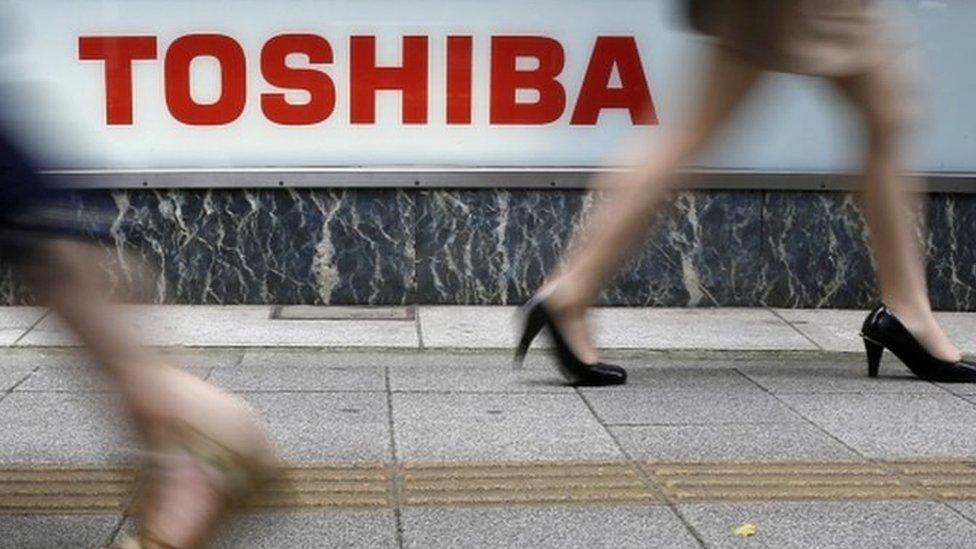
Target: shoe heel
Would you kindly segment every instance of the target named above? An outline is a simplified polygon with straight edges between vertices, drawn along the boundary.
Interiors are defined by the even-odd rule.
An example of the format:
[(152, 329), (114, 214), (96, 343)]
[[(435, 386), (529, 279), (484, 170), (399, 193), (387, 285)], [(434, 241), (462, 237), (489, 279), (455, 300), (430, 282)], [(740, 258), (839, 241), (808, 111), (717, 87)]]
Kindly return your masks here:
[(515, 355), (513, 361), (513, 369), (521, 369), (523, 365), (525, 357), (533, 341), (545, 325), (545, 317), (539, 304), (528, 310), (521, 338), (515, 351)]
[(883, 346), (867, 339), (863, 339), (867, 356), (868, 368), (868, 375), (870, 378), (874, 378), (878, 377), (879, 370), (884, 348)]

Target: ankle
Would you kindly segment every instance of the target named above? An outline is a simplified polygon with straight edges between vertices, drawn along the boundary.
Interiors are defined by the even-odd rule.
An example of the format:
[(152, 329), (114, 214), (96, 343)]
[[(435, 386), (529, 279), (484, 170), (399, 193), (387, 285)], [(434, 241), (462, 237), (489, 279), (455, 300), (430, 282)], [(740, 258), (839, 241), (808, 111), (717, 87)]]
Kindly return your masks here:
[(572, 278), (566, 276), (547, 282), (540, 291), (545, 296), (547, 309), (555, 315), (563, 317), (575, 317), (584, 316), (592, 304), (593, 300), (585, 287)]
[(553, 314), (562, 317), (576, 317), (585, 315), (586, 310), (589, 308), (589, 304), (575, 285), (568, 281), (561, 281), (557, 284), (547, 285), (548, 296), (545, 297), (547, 309)]

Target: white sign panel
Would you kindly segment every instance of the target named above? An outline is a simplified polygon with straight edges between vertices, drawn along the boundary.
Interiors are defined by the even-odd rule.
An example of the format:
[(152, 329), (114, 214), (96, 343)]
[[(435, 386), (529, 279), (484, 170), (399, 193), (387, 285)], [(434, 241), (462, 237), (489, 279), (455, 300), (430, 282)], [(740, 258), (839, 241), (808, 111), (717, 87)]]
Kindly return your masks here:
[[(641, 132), (653, 138), (678, 121), (689, 97), (691, 73), (708, 41), (684, 30), (678, 0), (192, 0), (1, 0), (4, 106), (17, 127), (30, 131), (47, 152), (45, 166), (56, 169), (157, 170), (348, 167), (579, 167), (604, 165), (629, 135)], [(701, 165), (708, 168), (765, 170), (839, 170), (852, 162), (853, 138), (833, 98), (811, 80), (776, 78), (755, 99)], [(919, 29), (933, 79), (933, 124), (926, 130), (921, 170), (976, 171), (976, 116), (968, 106), (976, 81), (970, 58), (976, 49), (976, 2), (901, 2)]]

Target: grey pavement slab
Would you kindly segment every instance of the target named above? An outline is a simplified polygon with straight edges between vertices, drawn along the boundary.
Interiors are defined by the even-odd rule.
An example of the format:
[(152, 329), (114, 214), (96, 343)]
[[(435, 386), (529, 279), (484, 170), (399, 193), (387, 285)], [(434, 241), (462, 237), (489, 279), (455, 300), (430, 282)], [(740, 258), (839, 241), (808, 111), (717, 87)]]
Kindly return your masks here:
[(388, 402), (386, 393), (249, 393), (242, 396), (264, 417), (273, 439), (280, 449), (284, 458), (290, 460), (320, 462), (330, 461), (347, 462), (391, 462)]
[[(593, 310), (590, 319), (597, 346), (608, 349), (699, 349), (738, 350), (817, 350), (814, 345), (772, 312), (765, 309), (673, 309), (651, 308), (598, 308)], [(513, 346), (519, 326), (515, 319), (516, 309), (511, 307), (421, 307), (419, 313), (425, 348), (469, 348), (473, 347), (496, 348), (509, 348)]]
[(433, 392), (483, 392), (526, 393), (562, 393), (575, 394), (575, 389), (566, 385), (565, 381), (555, 369), (525, 368), (517, 371), (500, 364), (487, 367), (406, 366), (389, 368), (390, 384), (392, 391)]
[(951, 393), (962, 396), (976, 396), (976, 383), (936, 383), (936, 385), (942, 389)]
[(0, 364), (0, 398), (2, 398), (3, 394), (17, 386), (27, 379), (34, 370), (31, 368), (20, 366), (15, 366), (11, 367)]
[(594, 392), (613, 392), (630, 390), (648, 392), (692, 391), (747, 392), (756, 392), (757, 388), (755, 384), (732, 367), (733, 363), (722, 363), (723, 367), (704, 368), (690, 365), (670, 362), (664, 367), (659, 366), (645, 367), (638, 361), (615, 361), (629, 370), (627, 385), (619, 386), (584, 388), (587, 394)]
[(386, 377), (385, 368), (375, 367), (356, 367), (296, 362), (292, 364), (258, 364), (253, 362), (232, 367), (215, 369), (209, 379), (216, 384), (233, 391), (386, 391)]
[[(521, 328), (521, 321), (517, 316), (517, 307), (489, 306), (429, 306), (418, 308), (418, 318), (425, 348), (514, 348)], [(534, 345), (538, 348), (544, 348), (551, 345), (543, 333)]]
[(970, 520), (976, 522), (976, 501), (949, 501), (947, 504)]
[(76, 349), (52, 349), (20, 348), (15, 347), (11, 348), (0, 348), (0, 368), (21, 368), (32, 370), (41, 366), (77, 366), (87, 364), (88, 359)]
[[(212, 546), (217, 549), (267, 549), (321, 547), (351, 549), (396, 548), (396, 519), (393, 510), (354, 510), (324, 511), (301, 511), (248, 513), (236, 516), (219, 532)], [(121, 531), (129, 535), (134, 531), (134, 524), (128, 520)]]
[(896, 360), (886, 361), (879, 377), (872, 379), (867, 376), (866, 362), (841, 359), (832, 360), (813, 360), (801, 362), (788, 362), (761, 360), (747, 361), (736, 367), (738, 370), (769, 391), (776, 394), (799, 393), (863, 393), (867, 394), (890, 393), (930, 394), (943, 392), (936, 385), (920, 380)]
[(767, 309), (747, 309), (725, 308), (720, 309), (607, 308), (594, 310), (592, 317), (597, 343), (600, 347), (626, 349), (677, 349), (748, 350), (816, 350), (815, 346), (786, 323)]
[(772, 396), (757, 388), (726, 391), (724, 387), (694, 390), (646, 391), (600, 389), (580, 389), (582, 393), (602, 422), (608, 425), (678, 425), (748, 423), (759, 424), (801, 421), (789, 408)]
[(798, 412), (863, 455), (870, 457), (966, 456), (976, 454), (976, 406), (958, 397), (945, 393), (940, 395), (892, 394), (849, 394), (783, 395), (779, 396)]
[(190, 367), (211, 369), (234, 366), (240, 363), (244, 354), (244, 350), (212, 348), (169, 348), (159, 350), (160, 355), (168, 362), (184, 368)]
[(108, 542), (121, 517), (114, 515), (0, 515), (0, 548), (9, 549), (40, 549), (86, 547), (96, 547)]
[[(80, 392), (98, 392), (117, 391), (117, 387), (105, 373), (93, 365), (81, 365), (77, 366), (42, 366), (23, 383), (16, 388), (17, 391), (57, 391)], [(182, 369), (201, 379), (206, 379), (210, 372), (211, 368), (190, 366)]]
[[(271, 310), (269, 306), (158, 306), (129, 306), (120, 308), (119, 314), (123, 315), (147, 344), (163, 346), (234, 346), (245, 347), (268, 346), (417, 348), (419, 343), (415, 321), (337, 320), (310, 321), (298, 320), (274, 320), (270, 318)], [(74, 340), (57, 319), (51, 316), (42, 321), (17, 344), (24, 346), (61, 346), (74, 344)]]
[(46, 310), (42, 308), (32, 307), (2, 307), (0, 310), (0, 346), (7, 346), (12, 345), (26, 333), (39, 320), (46, 314)]
[(580, 398), (574, 394), (480, 394), (396, 393), (393, 397), (393, 416), (398, 458), (404, 461), (461, 461), (520, 460), (619, 459), (623, 457), (608, 432), (600, 425)]
[(404, 546), (421, 549), (468, 547), (514, 548), (518, 547), (547, 548), (576, 548), (587, 549), (600, 547), (627, 548), (663, 548), (671, 549), (698, 548), (698, 544), (676, 516), (665, 506), (618, 506), (604, 507), (582, 506), (578, 507), (454, 508), (421, 508), (407, 509), (402, 512)]
[[(811, 310), (777, 309), (775, 311), (793, 326), (814, 341), (822, 348), (829, 351), (863, 352), (863, 344), (859, 336), (860, 329), (868, 310)], [(976, 315), (971, 313), (937, 312), (935, 316), (950, 338), (965, 354), (976, 355)]]
[(869, 311), (863, 310), (805, 309), (775, 309), (775, 312), (787, 321), (796, 329), (812, 340), (821, 348), (829, 351), (852, 352), (863, 352), (864, 348), (859, 334), (861, 326)]
[(831, 459), (857, 458), (857, 454), (833, 438), (807, 423), (754, 425), (745, 424), (715, 425), (610, 427), (611, 431), (629, 456), (635, 459), (659, 460), (684, 459), (792, 459), (810, 458)]
[[(472, 350), (468, 351), (446, 350), (379, 350), (365, 349), (357, 350), (264, 348), (246, 350), (241, 364), (245, 366), (256, 365), (278, 365), (315, 364), (328, 366), (396, 368), (421, 365), (433, 367), (458, 368), (476, 367), (495, 368), (501, 371), (511, 370), (512, 354), (511, 350)], [(552, 368), (552, 362), (547, 353), (532, 353), (526, 360), (525, 368)]]
[[(923, 501), (900, 502), (761, 503), (713, 504), (683, 506), (679, 508), (683, 516), (700, 534), (709, 547), (722, 548), (835, 549), (942, 548), (960, 548), (976, 546), (976, 526), (942, 504)], [(748, 538), (739, 538), (733, 534), (733, 529), (744, 523), (757, 525), (758, 535)]]
[(41, 462), (115, 462), (131, 458), (134, 445), (129, 436), (127, 426), (120, 417), (120, 408), (110, 393), (21, 393), (15, 392), (0, 401), (0, 423), (3, 427), (3, 434), (0, 438), (0, 462), (6, 463)]
[(228, 530), (215, 544), (216, 548), (240, 548), (269, 549), (309, 547), (380, 549), (397, 547), (396, 535), (397, 525), (393, 510), (372, 511), (285, 512), (243, 515), (235, 519)]

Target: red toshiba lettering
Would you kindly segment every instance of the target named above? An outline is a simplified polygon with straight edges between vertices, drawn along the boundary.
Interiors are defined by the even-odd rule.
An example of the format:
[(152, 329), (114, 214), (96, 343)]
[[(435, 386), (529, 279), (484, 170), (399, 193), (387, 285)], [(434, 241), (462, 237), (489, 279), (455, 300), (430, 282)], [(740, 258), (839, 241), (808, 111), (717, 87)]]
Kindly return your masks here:
[[(571, 120), (572, 125), (595, 125), (603, 109), (628, 109), (633, 125), (657, 125), (658, 120), (636, 41), (633, 37), (598, 37)], [(610, 82), (615, 66), (620, 80), (620, 87), (610, 88)]]
[(284, 125), (309, 125), (321, 122), (329, 118), (336, 107), (336, 89), (333, 81), (326, 73), (312, 69), (300, 69), (288, 67), (286, 62), (288, 55), (298, 53), (306, 55), (310, 64), (330, 64), (334, 61), (332, 47), (326, 39), (316, 35), (304, 34), (288, 34), (274, 37), (265, 44), (261, 56), (262, 73), (268, 83), (279, 88), (304, 90), (308, 92), (310, 98), (307, 103), (298, 105), (289, 103), (284, 93), (266, 93), (261, 96), (262, 111), (270, 121)]
[(377, 92), (381, 90), (398, 90), (402, 92), (403, 103), (402, 120), (404, 124), (426, 124), (428, 119), (428, 82), (429, 76), (428, 63), (428, 38), (423, 36), (407, 36), (402, 39), (402, 65), (398, 67), (376, 67), (376, 36), (353, 36), (350, 40), (351, 56), (350, 67), (351, 93), (351, 123), (356, 124), (375, 124), (376, 100)]
[[(232, 37), (214, 34), (195, 34), (181, 37), (172, 43), (167, 52), (165, 62), (165, 90), (167, 106), (173, 117), (184, 124), (206, 126), (227, 124), (236, 120), (242, 115), (246, 102), (246, 64), (244, 51)], [(191, 95), (190, 72), (192, 60), (203, 55), (216, 58), (221, 66), (221, 95), (213, 104), (198, 104)]]
[(469, 36), (449, 36), (447, 40), (447, 124), (470, 125), (472, 121), (472, 81), (473, 59), (473, 38)]
[[(492, 38), (491, 81), (491, 107), (490, 120), (492, 124), (546, 124), (558, 120), (564, 111), (566, 104), (566, 91), (557, 79), (564, 67), (565, 55), (562, 45), (552, 38), (523, 36), (501, 36)], [(539, 99), (531, 103), (518, 101), (517, 94), (519, 90), (537, 90)], [(520, 70), (517, 66), (518, 58), (535, 58), (540, 66), (531, 70)]]
[(84, 36), (79, 38), (79, 59), (87, 61), (103, 61), (105, 66), (106, 119), (108, 125), (133, 125), (133, 86), (132, 63), (136, 60), (153, 60), (157, 58), (157, 38), (150, 36), (108, 36), (102, 37)]

